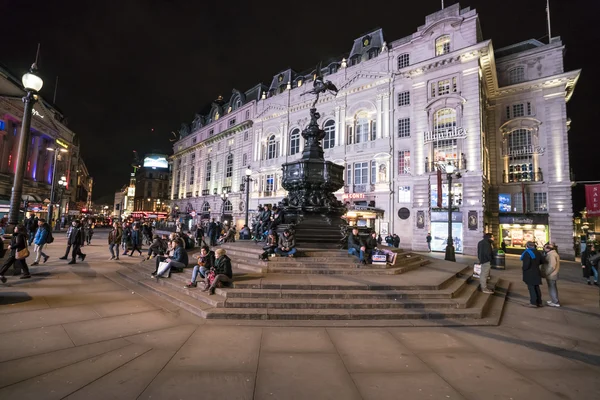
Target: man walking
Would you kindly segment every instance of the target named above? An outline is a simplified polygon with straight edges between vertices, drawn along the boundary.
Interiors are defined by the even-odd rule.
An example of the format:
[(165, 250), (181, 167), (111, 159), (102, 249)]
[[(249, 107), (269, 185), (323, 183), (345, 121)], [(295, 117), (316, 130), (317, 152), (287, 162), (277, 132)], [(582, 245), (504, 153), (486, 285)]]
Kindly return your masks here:
[(523, 281), (527, 284), (530, 295), (530, 304), (523, 305), (531, 308), (542, 307), (542, 300), (540, 287), (541, 283), (541, 278), (540, 267), (542, 256), (537, 250), (534, 242), (529, 241), (526, 245), (526, 250), (521, 256), (523, 275)]
[(490, 294), (495, 293), (487, 288), (487, 280), (490, 273), (491, 266), (491, 262), (493, 258), (493, 254), (492, 243), (494, 239), (492, 233), (485, 233), (482, 240), (478, 244), (477, 248), (478, 259), (481, 266), (480, 278), (480, 288), (483, 293)]
[(73, 221), (73, 229), (71, 234), (68, 240), (68, 244), (72, 249), (72, 256), (71, 261), (67, 264), (76, 264), (76, 257), (79, 256), (82, 262), (85, 260), (86, 254), (81, 253), (81, 247), (84, 241), (83, 233), (79, 221)]
[(432, 237), (430, 232), (429, 231), (426, 237), (427, 244), (428, 248), (428, 251), (431, 252), (431, 245)]
[(30, 216), (29, 220), (27, 222), (27, 229), (29, 237), (28, 241), (28, 245), (31, 245), (33, 241), (38, 228), (38, 219), (34, 212)]
[(119, 260), (119, 246), (121, 242), (122, 236), (122, 230), (118, 222), (113, 222), (113, 229), (109, 233), (108, 238), (109, 250), (111, 254), (110, 260), (115, 260), (113, 259)]
[(215, 219), (213, 218), (209, 225), (208, 232), (210, 240), (210, 246), (215, 246), (217, 243), (218, 232), (217, 231), (217, 224), (215, 223)]
[(47, 242), (47, 240), (50, 230), (49, 226), (44, 219), (39, 219), (38, 224), (38, 228), (36, 232), (34, 240), (35, 261), (30, 265), (34, 266), (39, 264), (39, 260), (43, 255), (44, 261), (42, 262), (46, 263), (49, 257), (43, 251), (44, 246)]

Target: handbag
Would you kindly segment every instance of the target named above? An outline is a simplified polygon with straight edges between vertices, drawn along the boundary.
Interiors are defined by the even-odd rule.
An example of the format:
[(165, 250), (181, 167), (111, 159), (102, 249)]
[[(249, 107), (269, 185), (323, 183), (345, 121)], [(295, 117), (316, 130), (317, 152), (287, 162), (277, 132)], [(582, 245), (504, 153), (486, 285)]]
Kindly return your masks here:
[(481, 273), (481, 264), (473, 264), (473, 276), (475, 277), (479, 277)]
[(30, 254), (29, 249), (26, 247), (21, 250), (17, 251), (15, 255), (15, 259), (19, 260), (26, 259)]
[(164, 262), (159, 262), (159, 266), (157, 271), (157, 275), (161, 276), (166, 272), (168, 268), (166, 267), (170, 264), (167, 262), (166, 262), (162, 261)]
[(210, 270), (208, 274), (207, 275), (208, 286), (212, 286), (213, 283), (216, 277), (216, 274), (214, 270)]

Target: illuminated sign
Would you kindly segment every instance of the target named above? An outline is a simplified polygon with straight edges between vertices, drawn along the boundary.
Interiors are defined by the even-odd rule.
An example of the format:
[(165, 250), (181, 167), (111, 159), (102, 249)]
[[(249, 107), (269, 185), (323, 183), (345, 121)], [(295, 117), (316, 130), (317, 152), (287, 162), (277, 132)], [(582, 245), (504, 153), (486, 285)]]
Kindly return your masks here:
[(426, 131), (424, 134), (424, 142), (425, 144), (436, 141), (450, 139), (466, 138), (467, 134), (467, 130), (461, 127), (455, 127), (457, 126), (447, 129), (439, 129), (435, 131)]
[(168, 168), (168, 162), (165, 156), (159, 155), (151, 155), (144, 158), (143, 166), (145, 167), (156, 168)]
[(132, 197), (136, 196), (135, 195), (135, 187), (129, 187), (127, 191), (127, 196)]
[(60, 139), (56, 139), (56, 144), (57, 144), (62, 147), (66, 149), (68, 149), (68, 147), (69, 147), (67, 143), (66, 143)]
[(525, 146), (514, 148), (509, 148), (506, 155), (511, 156), (527, 155), (536, 154), (544, 154), (546, 148), (539, 146), (527, 145), (529, 146)]
[(364, 199), (366, 198), (364, 193), (351, 193), (349, 194), (344, 194), (342, 195), (342, 199)]

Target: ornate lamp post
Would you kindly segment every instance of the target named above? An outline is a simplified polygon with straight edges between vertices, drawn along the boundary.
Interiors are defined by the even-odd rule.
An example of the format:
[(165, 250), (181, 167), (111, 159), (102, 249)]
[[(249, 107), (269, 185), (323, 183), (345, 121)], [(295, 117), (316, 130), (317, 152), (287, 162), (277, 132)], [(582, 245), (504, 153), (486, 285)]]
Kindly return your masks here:
[(57, 162), (59, 159), (59, 154), (67, 152), (67, 150), (63, 148), (57, 149), (59, 148), (47, 148), (48, 151), (54, 152), (54, 159), (52, 177), (51, 186), (50, 203), (48, 206), (48, 222), (51, 230), (52, 228), (53, 206), (55, 202), (55, 196), (56, 174)]
[[(448, 232), (447, 245), (445, 251), (445, 260), (456, 262), (455, 253), (455, 249), (453, 244), (452, 231), (452, 221), (453, 203), (452, 182), (454, 171), (454, 164), (448, 163), (446, 167), (446, 170), (448, 182)], [(456, 179), (460, 179), (461, 175), (458, 171), (456, 174)]]
[(43, 85), (43, 81), (36, 73), (38, 68), (34, 62), (29, 72), (23, 75), (22, 81), (26, 94), (22, 99), (25, 104), (19, 141), (15, 173), (11, 197), (9, 214), (8, 219), (8, 230), (11, 234), (18, 223), (20, 206), (23, 187), (23, 182), (29, 143), (32, 112), (34, 103), (37, 101), (37, 94)]
[(60, 179), (58, 183), (59, 198), (58, 205), (57, 222), (55, 226), (55, 231), (59, 231), (61, 226), (60, 220), (61, 218), (61, 210), (62, 196), (67, 186), (67, 180), (65, 176), (63, 174)]
[(221, 195), (222, 205), (221, 222), (224, 222), (225, 210), (225, 206), (226, 202), (228, 199), (228, 195), (227, 191), (223, 191)]
[(246, 198), (245, 203), (246, 203), (245, 210), (245, 225), (248, 226), (249, 220), (249, 201), (250, 187), (250, 183), (252, 179), (250, 177), (252, 173), (250, 166), (248, 166), (245, 171)]

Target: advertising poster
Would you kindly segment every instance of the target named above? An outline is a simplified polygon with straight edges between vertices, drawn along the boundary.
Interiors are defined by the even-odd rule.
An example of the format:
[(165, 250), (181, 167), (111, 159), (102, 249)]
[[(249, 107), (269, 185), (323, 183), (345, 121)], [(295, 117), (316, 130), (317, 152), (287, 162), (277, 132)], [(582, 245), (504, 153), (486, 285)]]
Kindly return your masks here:
[(499, 203), (499, 211), (502, 212), (511, 212), (511, 195), (509, 194), (500, 194), (498, 195)]
[[(446, 247), (448, 232), (448, 222), (431, 222), (431, 232), (432, 240), (431, 245), (432, 251), (437, 251), (444, 252)], [(459, 222), (454, 222), (452, 225), (452, 234), (456, 253), (462, 253), (463, 225)]]

